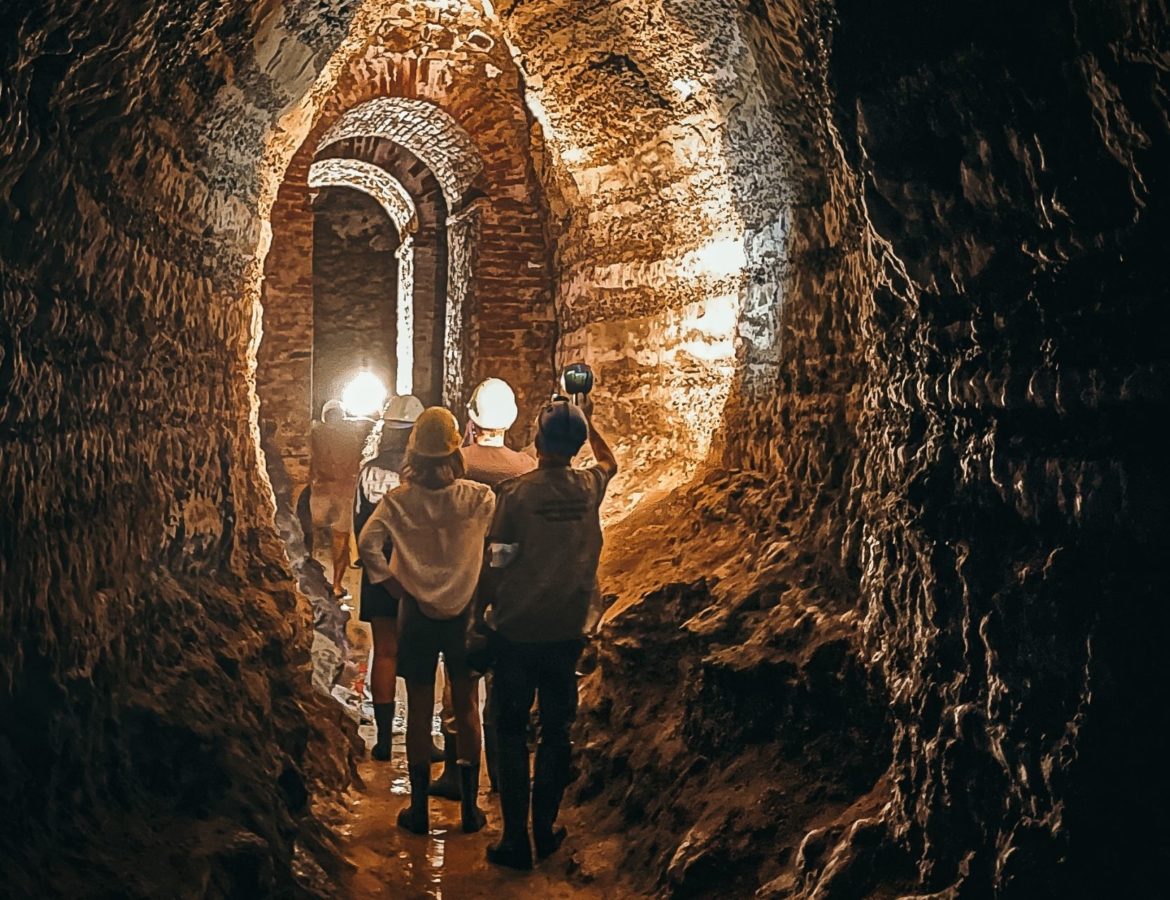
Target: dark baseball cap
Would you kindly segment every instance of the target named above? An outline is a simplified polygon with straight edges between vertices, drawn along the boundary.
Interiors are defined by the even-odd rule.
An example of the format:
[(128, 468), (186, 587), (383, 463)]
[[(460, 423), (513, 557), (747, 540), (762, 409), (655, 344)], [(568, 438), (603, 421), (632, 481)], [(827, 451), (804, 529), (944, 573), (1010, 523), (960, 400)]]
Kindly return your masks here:
[(539, 415), (536, 445), (539, 451), (560, 456), (572, 457), (581, 449), (588, 435), (588, 422), (581, 409), (565, 400), (554, 400), (545, 406)]

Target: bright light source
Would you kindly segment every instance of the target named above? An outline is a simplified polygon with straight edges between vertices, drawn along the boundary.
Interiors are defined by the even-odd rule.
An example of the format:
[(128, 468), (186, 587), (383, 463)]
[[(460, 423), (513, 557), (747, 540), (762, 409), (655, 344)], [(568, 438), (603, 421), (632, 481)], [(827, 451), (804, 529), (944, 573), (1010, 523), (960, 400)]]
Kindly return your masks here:
[(387, 398), (387, 390), (380, 380), (370, 372), (362, 372), (349, 382), (342, 393), (341, 402), (347, 416), (371, 418), (380, 413)]
[(682, 273), (696, 276), (725, 277), (741, 273), (748, 263), (743, 238), (724, 238), (714, 240), (691, 251), (684, 255), (679, 268)]

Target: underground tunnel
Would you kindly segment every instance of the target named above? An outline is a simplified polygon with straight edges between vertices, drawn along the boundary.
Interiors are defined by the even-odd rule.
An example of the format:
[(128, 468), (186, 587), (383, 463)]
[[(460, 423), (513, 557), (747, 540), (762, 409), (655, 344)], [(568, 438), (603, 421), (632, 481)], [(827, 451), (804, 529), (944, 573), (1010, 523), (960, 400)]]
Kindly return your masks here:
[[(1167, 707), (1165, 449), (1170, 141), (1170, 13), (1162, 0), (963, 4), (826, 0), (158, 0), (7, 0), (0, 9), (0, 897), (420, 897), (1005, 898), (1166, 896)], [(329, 562), (296, 511), (313, 471), (310, 435), (324, 405), (361, 377), (465, 418), (474, 387), (488, 376), (508, 380), (519, 408), (508, 442), (526, 449), (565, 364), (592, 366), (594, 419), (620, 464), (599, 511), (605, 539), (597, 581), (606, 611), (582, 659), (563, 847), (529, 874), (504, 873), (483, 860), (501, 814), (483, 776), (484, 834), (460, 834), (454, 806), (433, 800), (429, 836), (404, 835), (393, 823), (408, 790), (400, 741), (389, 764), (370, 760), (360, 702), (369, 636), (329, 587)]]

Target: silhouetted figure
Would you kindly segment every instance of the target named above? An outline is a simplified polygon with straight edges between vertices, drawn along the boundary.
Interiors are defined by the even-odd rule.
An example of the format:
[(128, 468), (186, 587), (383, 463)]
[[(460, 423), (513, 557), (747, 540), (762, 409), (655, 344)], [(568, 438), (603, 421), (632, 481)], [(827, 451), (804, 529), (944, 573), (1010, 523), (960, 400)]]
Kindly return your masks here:
[[(502, 483), (490, 535), (490, 558), (480, 586), (481, 619), (493, 631), (496, 656), (493, 679), (494, 712), (499, 742), (499, 787), (504, 826), (503, 838), (486, 852), (489, 862), (524, 870), (533, 866), (528, 827), (529, 800), (531, 795), (532, 837), (539, 858), (553, 854), (565, 838), (565, 829), (555, 826), (571, 763), (570, 728), (577, 710), (576, 664), (582, 649), (596, 587), (596, 573), (602, 544), (599, 511), (607, 486), (619, 467), (609, 446), (589, 421), (590, 400), (581, 408), (564, 399), (551, 402), (540, 413), (536, 442), (539, 469)], [(539, 734), (530, 791), (527, 728), (534, 698), (539, 709)], [(597, 464), (577, 470), (570, 464), (588, 437)]]
[(310, 504), (314, 526), (329, 528), (331, 534), (332, 588), (335, 598), (345, 599), (343, 580), (349, 564), (349, 539), (352, 515), (351, 509), (364, 439), (363, 430), (346, 421), (340, 401), (329, 400), (322, 409), (322, 422), (314, 423), (311, 432), (310, 482), (311, 486)]
[[(506, 432), (514, 423), (518, 413), (514, 391), (503, 379), (487, 378), (473, 392), (468, 407), (469, 421), (468, 436), (462, 449), (467, 478), (496, 488), (502, 481), (533, 470), (537, 461), (529, 455), (512, 450), (505, 445)], [(430, 788), (431, 795), (449, 799), (460, 799), (460, 792), (454, 746), (448, 723), (449, 697), (444, 695), (443, 713), (445, 744), (445, 764), (443, 772)], [(492, 707), (492, 677), (490, 672), (485, 675), (486, 697), (483, 726), (485, 756), (492, 790), (498, 787), (497, 738)]]

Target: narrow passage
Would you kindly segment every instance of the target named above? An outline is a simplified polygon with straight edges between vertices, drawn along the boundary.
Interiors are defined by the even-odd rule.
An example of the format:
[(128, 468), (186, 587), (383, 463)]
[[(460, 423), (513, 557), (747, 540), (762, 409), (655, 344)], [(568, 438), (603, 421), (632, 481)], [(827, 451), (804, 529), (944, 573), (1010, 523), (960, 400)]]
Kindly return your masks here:
[[(499, 839), (502, 826), (497, 795), (488, 792), (486, 768), (481, 775), (480, 807), (488, 814), (488, 826), (477, 834), (463, 834), (459, 827), (459, 803), (431, 798), (431, 830), (426, 839), (404, 831), (394, 823), (398, 812), (410, 799), (405, 750), (405, 734), (395, 731), (392, 760), (380, 763), (367, 757), (357, 765), (364, 786), (353, 786), (346, 797), (346, 818), (339, 828), (344, 856), (355, 867), (341, 893), (353, 900), (376, 898), (454, 900), (599, 900), (630, 896), (628, 889), (615, 888), (621, 848), (618, 838), (598, 839), (567, 803), (561, 813), (561, 823), (569, 828), (569, 838), (555, 857), (537, 865), (531, 873), (520, 873), (486, 863), (485, 848)], [(368, 626), (358, 620), (356, 608), (348, 625), (352, 662), (364, 662), (370, 646)], [(357, 570), (351, 569), (344, 580), (356, 603), (360, 592)], [(328, 552), (318, 548), (316, 558), (328, 568)], [(398, 697), (405, 698), (405, 686), (399, 680)], [(436, 779), (443, 766), (436, 763), (431, 772)], [(588, 846), (581, 846), (581, 836), (588, 836)]]

